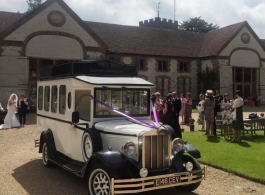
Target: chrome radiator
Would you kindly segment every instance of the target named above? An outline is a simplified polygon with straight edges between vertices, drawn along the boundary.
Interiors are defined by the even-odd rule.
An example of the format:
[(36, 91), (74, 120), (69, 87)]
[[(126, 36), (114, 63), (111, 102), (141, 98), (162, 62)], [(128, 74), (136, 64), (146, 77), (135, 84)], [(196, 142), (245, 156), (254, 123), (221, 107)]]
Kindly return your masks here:
[(149, 170), (168, 168), (170, 165), (170, 157), (172, 152), (171, 147), (171, 137), (168, 133), (168, 135), (157, 135), (156, 130), (155, 133), (151, 131), (152, 132), (147, 132), (143, 135), (142, 140), (142, 165), (143, 167), (148, 169)]

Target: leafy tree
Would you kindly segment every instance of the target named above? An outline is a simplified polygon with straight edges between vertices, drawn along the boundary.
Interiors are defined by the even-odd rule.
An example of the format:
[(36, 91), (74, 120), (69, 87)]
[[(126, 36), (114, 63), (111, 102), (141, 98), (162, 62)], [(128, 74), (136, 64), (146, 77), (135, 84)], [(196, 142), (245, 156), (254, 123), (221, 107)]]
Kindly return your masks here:
[(35, 9), (42, 4), (42, 0), (27, 0), (28, 8), (27, 12), (33, 11)]
[(204, 92), (209, 89), (213, 89), (217, 86), (215, 86), (217, 80), (218, 82), (218, 72), (215, 71), (211, 69), (210, 70), (208, 66), (203, 71), (198, 73), (198, 81), (200, 82), (203, 93)]
[(201, 19), (201, 15), (200, 17), (190, 18), (189, 20), (185, 21), (182, 22), (179, 26), (179, 28), (180, 30), (189, 31), (201, 33), (206, 33), (212, 30), (215, 30), (219, 28), (219, 26), (217, 25), (213, 25), (211, 22), (210, 24), (205, 21), (206, 20)]

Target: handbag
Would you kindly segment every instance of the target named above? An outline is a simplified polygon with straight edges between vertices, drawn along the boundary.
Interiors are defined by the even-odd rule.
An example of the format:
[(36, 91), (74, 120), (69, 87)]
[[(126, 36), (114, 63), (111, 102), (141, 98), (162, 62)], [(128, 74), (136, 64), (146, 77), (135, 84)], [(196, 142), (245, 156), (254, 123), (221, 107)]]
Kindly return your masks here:
[(249, 114), (248, 118), (251, 119), (259, 118), (260, 117), (256, 114), (258, 113), (253, 113)]

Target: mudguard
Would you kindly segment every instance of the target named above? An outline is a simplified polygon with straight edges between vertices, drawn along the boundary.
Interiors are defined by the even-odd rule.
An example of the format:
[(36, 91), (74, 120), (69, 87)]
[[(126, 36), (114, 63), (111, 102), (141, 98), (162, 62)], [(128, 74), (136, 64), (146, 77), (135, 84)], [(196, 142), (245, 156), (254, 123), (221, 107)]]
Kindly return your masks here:
[(129, 158), (119, 151), (115, 151), (103, 150), (105, 151), (96, 152), (90, 159), (83, 168), (82, 173), (84, 173), (96, 164), (101, 163), (102, 163), (110, 170), (115, 170), (119, 173), (121, 178), (130, 178), (136, 175), (139, 176), (139, 170), (137, 167), (137, 162), (133, 162), (133, 160)]
[(185, 143), (184, 148), (184, 150), (192, 156), (197, 159), (200, 158), (201, 158), (201, 156), (200, 152), (195, 146), (191, 144)]
[(48, 130), (42, 132), (41, 136), (40, 136), (39, 153), (42, 153), (42, 147), (44, 143), (44, 141), (47, 145), (48, 152), (48, 156), (51, 160), (54, 156), (55, 157), (56, 152), (56, 148), (54, 140), (53, 134), (51, 130), (52, 129), (48, 129)]

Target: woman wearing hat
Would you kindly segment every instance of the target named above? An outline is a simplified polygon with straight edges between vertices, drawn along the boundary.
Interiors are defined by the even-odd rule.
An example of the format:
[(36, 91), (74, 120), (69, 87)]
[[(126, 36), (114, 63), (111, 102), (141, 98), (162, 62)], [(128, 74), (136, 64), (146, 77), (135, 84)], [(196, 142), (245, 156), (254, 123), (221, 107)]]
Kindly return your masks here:
[(208, 138), (213, 136), (213, 131), (214, 115), (215, 101), (213, 95), (213, 91), (211, 90), (207, 90), (205, 96), (205, 100), (203, 104), (204, 108), (204, 112), (206, 124), (206, 133)]
[(226, 135), (230, 140), (231, 138), (231, 133), (232, 129), (231, 124), (232, 124), (233, 116), (231, 106), (232, 106), (232, 102), (229, 98), (229, 96), (226, 92), (224, 95), (224, 101), (223, 99), (221, 103), (221, 107), (223, 110), (222, 114), (223, 124), (223, 134), (226, 139)]

